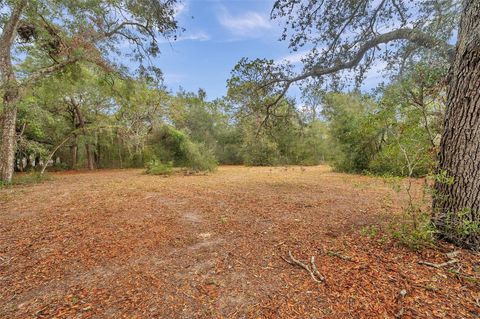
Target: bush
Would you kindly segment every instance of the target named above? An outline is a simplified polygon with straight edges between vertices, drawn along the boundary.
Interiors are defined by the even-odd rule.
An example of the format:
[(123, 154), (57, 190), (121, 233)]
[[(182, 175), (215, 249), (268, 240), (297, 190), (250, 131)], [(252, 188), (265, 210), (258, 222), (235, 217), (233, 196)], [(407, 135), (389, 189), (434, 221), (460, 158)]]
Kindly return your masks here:
[(162, 163), (159, 161), (154, 159), (154, 160), (149, 161), (146, 166), (146, 172), (147, 174), (156, 175), (170, 175), (173, 171), (173, 163), (169, 162), (170, 163)]
[(192, 170), (196, 172), (201, 171), (211, 171), (215, 170), (217, 166), (217, 162), (212, 152), (203, 145), (192, 142), (186, 134), (167, 125), (163, 125), (154, 131), (149, 140), (146, 152), (152, 160), (157, 160), (162, 163), (172, 163), (173, 166), (180, 167), (184, 167)]
[(390, 225), (392, 237), (399, 241), (403, 245), (409, 248), (416, 250), (426, 247), (434, 246), (436, 230), (434, 226), (431, 222), (429, 214), (423, 214), (416, 217), (417, 219), (414, 224), (411, 220), (401, 222), (397, 224)]
[(245, 165), (252, 166), (267, 166), (278, 165), (280, 156), (278, 149), (277, 144), (264, 136), (259, 136), (258, 138), (252, 137), (248, 138), (244, 143), (242, 150), (243, 157)]
[(57, 172), (64, 171), (70, 169), (70, 166), (66, 163), (60, 162), (62, 163), (56, 163), (56, 162), (52, 165), (47, 167), (47, 170), (51, 172)]
[(182, 149), (185, 155), (185, 161), (184, 166), (196, 172), (203, 171), (214, 171), (217, 167), (217, 162), (212, 152), (206, 148), (203, 144), (197, 144), (187, 140), (182, 145)]

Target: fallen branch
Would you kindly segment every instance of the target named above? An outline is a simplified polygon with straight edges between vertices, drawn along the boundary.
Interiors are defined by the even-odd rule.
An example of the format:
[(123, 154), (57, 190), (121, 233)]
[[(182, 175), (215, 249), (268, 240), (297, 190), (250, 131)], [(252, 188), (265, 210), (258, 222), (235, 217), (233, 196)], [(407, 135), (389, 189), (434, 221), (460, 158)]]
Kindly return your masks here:
[(440, 268), (457, 263), (458, 263), (459, 260), (457, 259), (452, 259), (448, 261), (443, 263), (438, 264), (434, 263), (432, 263), (425, 261), (418, 261), (418, 264), (423, 265), (424, 265), (435, 268), (439, 269)]
[(310, 262), (311, 266), (308, 265), (298, 260), (292, 255), (291, 251), (289, 251), (289, 254), (290, 260), (287, 259), (283, 257), (281, 257), (283, 260), (292, 265), (295, 265), (301, 268), (302, 268), (308, 272), (313, 280), (318, 283), (322, 283), (325, 279), (325, 277), (321, 275), (317, 268), (316, 269), (315, 261), (315, 257), (313, 256), (311, 257)]
[(321, 275), (317, 268), (315, 264), (315, 257), (313, 256), (311, 256), (311, 264), (313, 273), (314, 273), (319, 280), (324, 281), (325, 279), (325, 277)]
[(334, 251), (329, 251), (328, 250), (327, 255), (337, 257), (344, 260), (352, 262), (354, 262), (356, 261), (352, 258), (351, 257), (342, 255)]

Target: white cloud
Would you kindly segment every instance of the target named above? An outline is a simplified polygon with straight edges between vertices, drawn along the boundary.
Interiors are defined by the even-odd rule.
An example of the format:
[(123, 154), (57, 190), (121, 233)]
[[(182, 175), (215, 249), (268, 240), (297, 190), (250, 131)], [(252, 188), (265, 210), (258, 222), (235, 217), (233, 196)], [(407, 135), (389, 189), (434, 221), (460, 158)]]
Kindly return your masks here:
[(226, 28), (231, 32), (236, 35), (246, 36), (249, 35), (253, 35), (260, 30), (271, 29), (272, 25), (269, 19), (257, 12), (251, 11), (246, 12), (240, 15), (235, 16), (231, 15), (225, 7), (222, 7), (217, 17), (220, 24)]
[(207, 41), (211, 38), (209, 34), (203, 31), (197, 31), (195, 32), (182, 34), (178, 36), (176, 40), (170, 39), (164, 39), (158, 41), (161, 43), (175, 43), (183, 41)]
[(284, 62), (288, 62), (292, 64), (296, 64), (302, 62), (302, 59), (306, 57), (308, 55), (309, 51), (304, 51), (300, 52), (295, 52), (285, 56), (279, 58), (274, 61), (278, 63)]
[(210, 35), (203, 31), (199, 31), (193, 33), (181, 35), (177, 38), (177, 41), (184, 41), (188, 40), (195, 41), (206, 41), (210, 40)]

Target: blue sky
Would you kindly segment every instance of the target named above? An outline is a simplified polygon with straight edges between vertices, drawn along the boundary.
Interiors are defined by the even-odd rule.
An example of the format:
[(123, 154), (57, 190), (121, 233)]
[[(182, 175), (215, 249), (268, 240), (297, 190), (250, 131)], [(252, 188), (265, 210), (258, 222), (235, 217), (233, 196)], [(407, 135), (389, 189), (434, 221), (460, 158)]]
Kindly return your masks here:
[[(270, 58), (276, 60), (287, 59), (293, 63), (298, 63), (302, 53), (291, 53), (286, 42), (278, 41), (282, 29), (278, 22), (269, 20), (269, 16), (274, 0), (185, 0), (178, 6), (177, 17), (181, 27), (187, 28), (178, 40), (170, 43), (166, 42), (161, 45), (162, 54), (155, 61), (164, 73), (165, 83), (173, 92), (177, 91), (180, 86), (189, 91), (196, 91), (200, 88), (205, 89), (209, 100), (226, 95), (226, 82), (234, 65), (243, 57), (256, 58)], [(297, 95), (299, 91), (294, 89), (289, 95)], [(377, 75), (367, 81), (375, 82)]]

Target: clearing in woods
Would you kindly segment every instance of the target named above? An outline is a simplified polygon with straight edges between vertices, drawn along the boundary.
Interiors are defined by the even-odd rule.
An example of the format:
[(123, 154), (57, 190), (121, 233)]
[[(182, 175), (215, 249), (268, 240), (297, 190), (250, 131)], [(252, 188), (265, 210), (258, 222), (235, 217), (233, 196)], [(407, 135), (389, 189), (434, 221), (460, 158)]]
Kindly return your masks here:
[[(443, 244), (438, 248), (415, 252), (401, 246), (371, 224), (385, 228), (400, 212), (398, 197), (381, 179), (334, 173), (325, 166), (314, 167), (264, 168), (222, 167), (215, 173), (205, 176), (173, 176), (166, 178), (145, 175), (139, 170), (104, 170), (86, 173), (58, 173), (52, 181), (36, 185), (0, 189), (0, 318), (395, 318), (476, 318), (480, 316), (479, 255)], [(318, 270), (326, 279), (317, 284), (304, 269), (287, 263), (289, 250), (298, 259), (307, 264), (313, 255)], [(459, 263), (439, 268), (422, 265), (418, 261), (441, 263), (449, 260), (444, 254), (457, 249)]]

